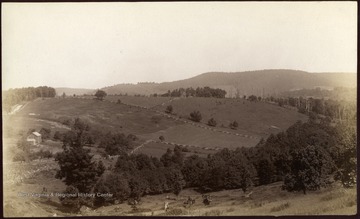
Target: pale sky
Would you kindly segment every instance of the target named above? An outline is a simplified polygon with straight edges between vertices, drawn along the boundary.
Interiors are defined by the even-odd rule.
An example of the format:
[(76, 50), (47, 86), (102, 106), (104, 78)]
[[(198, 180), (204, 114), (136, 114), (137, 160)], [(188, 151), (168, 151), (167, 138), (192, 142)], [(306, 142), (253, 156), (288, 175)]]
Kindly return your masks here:
[(357, 72), (357, 2), (253, 2), (171, 3), (2, 3), (2, 83), (3, 89), (19, 87), (45, 85), (55, 87), (90, 88), (99, 88), (121, 83), (152, 82), (161, 82), (185, 79), (202, 73), (214, 71), (229, 72), (268, 69), (292, 69), (313, 72)]

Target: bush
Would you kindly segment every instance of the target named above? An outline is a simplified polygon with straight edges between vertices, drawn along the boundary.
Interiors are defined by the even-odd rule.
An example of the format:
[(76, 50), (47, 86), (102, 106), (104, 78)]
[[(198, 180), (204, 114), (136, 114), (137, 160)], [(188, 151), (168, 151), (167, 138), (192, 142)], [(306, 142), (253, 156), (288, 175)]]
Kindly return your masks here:
[(98, 98), (96, 99), (102, 100), (103, 100), (103, 99), (107, 94), (105, 91), (101, 90), (97, 90), (97, 93), (96, 91), (95, 96)]
[(44, 150), (41, 150), (37, 153), (38, 157), (43, 158), (52, 158), (53, 156), (53, 154), (48, 150), (42, 151)]
[(161, 116), (158, 116), (156, 115), (151, 117), (151, 121), (156, 124), (160, 123), (161, 119), (162, 119)]
[(190, 114), (190, 120), (194, 121), (195, 122), (200, 122), (202, 119), (201, 113), (199, 111), (195, 111), (191, 113)]
[(165, 111), (166, 113), (171, 114), (173, 112), (173, 108), (172, 105), (168, 105)]
[(59, 141), (62, 140), (62, 134), (58, 131), (57, 130), (54, 134), (53, 138), (55, 141)]
[(16, 155), (13, 157), (13, 161), (15, 162), (20, 161), (25, 161), (25, 156), (23, 152), (21, 153), (14, 154)]
[[(72, 212), (76, 213), (79, 212), (81, 205), (80, 200), (77, 194), (79, 193), (78, 189), (72, 186), (68, 186), (64, 192), (62, 192), (68, 196), (62, 197), (60, 196), (59, 198), (62, 205), (68, 208), (69, 211)], [(71, 193), (71, 197), (70, 195)]]
[(51, 135), (51, 130), (47, 128), (42, 128), (39, 133), (41, 134), (42, 139), (49, 139)]
[(237, 129), (238, 125), (239, 124), (235, 121), (231, 123), (230, 123), (229, 127), (232, 129)]
[[(254, 95), (252, 95), (248, 97), (249, 102), (250, 101), (254, 101), (255, 102), (259, 99)], [(246, 96), (245, 95), (245, 97), (246, 97)]]
[(211, 126), (215, 127), (217, 124), (217, 122), (213, 119), (215, 118), (211, 118), (210, 121), (209, 119), (207, 124), (210, 126)]

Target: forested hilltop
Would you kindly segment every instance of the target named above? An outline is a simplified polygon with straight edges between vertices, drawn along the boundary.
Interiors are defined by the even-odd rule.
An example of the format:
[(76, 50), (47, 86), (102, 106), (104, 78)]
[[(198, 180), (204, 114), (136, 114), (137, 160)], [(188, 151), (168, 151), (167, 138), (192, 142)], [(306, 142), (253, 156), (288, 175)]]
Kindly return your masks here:
[(234, 97), (238, 92), (240, 96), (247, 95), (264, 95), (262, 96), (278, 95), (283, 92), (298, 89), (312, 89), (319, 87), (330, 89), (337, 87), (356, 87), (356, 73), (311, 73), (297, 70), (281, 69), (273, 69), (269, 70), (262, 70), (239, 72), (211, 72), (200, 74), (191, 78), (169, 82), (157, 83), (120, 84), (101, 88), (109, 94), (147, 95), (156, 93), (161, 94), (165, 93), (169, 90), (192, 87), (194, 88), (207, 86), (215, 89), (217, 88), (225, 90), (227, 93), (227, 97)]

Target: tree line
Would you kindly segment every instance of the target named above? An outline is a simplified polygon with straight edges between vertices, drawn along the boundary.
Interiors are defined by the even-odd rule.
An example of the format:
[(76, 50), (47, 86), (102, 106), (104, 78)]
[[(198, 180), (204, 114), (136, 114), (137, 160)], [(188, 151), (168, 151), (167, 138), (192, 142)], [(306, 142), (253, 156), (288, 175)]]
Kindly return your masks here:
[[(247, 99), (253, 102), (262, 101), (276, 103), (281, 107), (285, 106), (289, 106), (297, 108), (298, 112), (309, 115), (313, 113), (321, 115), (326, 116), (332, 119), (345, 120), (352, 120), (356, 119), (356, 111), (357, 113), (356, 101), (349, 101), (330, 99), (323, 99), (315, 98), (309, 97), (311, 98), (297, 97), (285, 97), (277, 98), (272, 96), (264, 98), (258, 97), (254, 95), (250, 95)], [(243, 97), (246, 98), (246, 96)]]
[(23, 101), (30, 101), (40, 97), (40, 98), (45, 97), (54, 97), (56, 96), (56, 92), (54, 88), (45, 86), (42, 86), (38, 87), (32, 87), (22, 88), (10, 89), (8, 90), (3, 92), (3, 97), (2, 95), (3, 101), (3, 107), (9, 111), (11, 108), (11, 106), (21, 103)]
[[(227, 91), (217, 88), (218, 89), (211, 88), (206, 86), (206, 87), (201, 88), (199, 87), (195, 89), (191, 87), (189, 88), (181, 88), (170, 91), (169, 89), (167, 93), (161, 95), (159, 96), (168, 97), (183, 97), (181, 96), (188, 97), (208, 97), (221, 98), (225, 98), (226, 92)], [(158, 96), (156, 95), (158, 94), (154, 95), (152, 96)]]
[(82, 135), (88, 131), (88, 126), (78, 119), (71, 131), (75, 133), (69, 142), (64, 137), (64, 151), (56, 156), (60, 168), (56, 178), (63, 179), (68, 187), (65, 191), (112, 193), (113, 197), (97, 197), (93, 199), (67, 197), (61, 200), (63, 204), (69, 206), (76, 211), (82, 204), (97, 207), (132, 200), (138, 200), (145, 195), (160, 194), (166, 192), (172, 192), (177, 195), (186, 187), (195, 187), (202, 192), (217, 191), (225, 189), (241, 189), (245, 192), (253, 186), (264, 185), (283, 180), (283, 189), (290, 191), (301, 191), (305, 193), (308, 191), (317, 190), (330, 184), (335, 180), (339, 180), (346, 187), (356, 186), (356, 123), (334, 123), (322, 118), (312, 118), (307, 123), (298, 122), (285, 131), (275, 135), (270, 135), (266, 140), (262, 139), (256, 147), (250, 148), (238, 148), (234, 150), (224, 149), (205, 158), (194, 155), (186, 157), (184, 153), (185, 149), (177, 145), (173, 150), (169, 149), (159, 159), (143, 154), (128, 154), (130, 144), (125, 140), (132, 138), (123, 134), (109, 135), (110, 142), (102, 142), (102, 148), (115, 142), (109, 149), (119, 147), (124, 149), (113, 152), (119, 155), (115, 165), (107, 167), (100, 161), (94, 162), (89, 150), (83, 147)]

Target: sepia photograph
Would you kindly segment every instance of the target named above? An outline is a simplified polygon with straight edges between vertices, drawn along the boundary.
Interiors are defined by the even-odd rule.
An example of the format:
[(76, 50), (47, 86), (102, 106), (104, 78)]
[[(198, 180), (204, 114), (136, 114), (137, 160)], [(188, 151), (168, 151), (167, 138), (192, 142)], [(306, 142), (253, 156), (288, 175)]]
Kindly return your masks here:
[(9, 2), (1, 4), (1, 55), (2, 129), (3, 217), (57, 217), (90, 216), (133, 217), (148, 216), (178, 217), (243, 216), (248, 217), (269, 216), (346, 216), (352, 218), (358, 217), (357, 186), (357, 1), (272, 2), (240, 2), (39, 2), (35, 3)]

